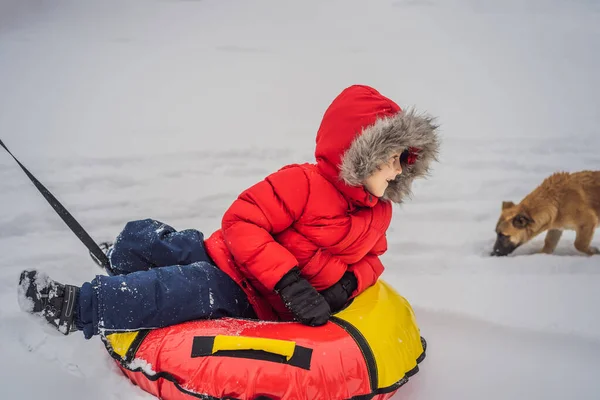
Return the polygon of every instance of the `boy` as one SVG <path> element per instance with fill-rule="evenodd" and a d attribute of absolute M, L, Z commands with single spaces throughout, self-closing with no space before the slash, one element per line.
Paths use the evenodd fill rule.
<path fill-rule="evenodd" d="M 431 161 L 436 160 L 439 144 L 435 126 L 430 118 L 402 111 L 398 105 L 371 87 L 356 85 L 344 89 L 326 110 L 316 137 L 316 163 L 288 165 L 241 193 L 222 217 L 222 227 L 205 240 L 202 233 L 196 230 L 178 231 L 153 219 L 129 222 L 108 252 L 111 267 L 108 276 L 100 275 L 80 287 L 60 284 L 35 271 L 23 271 L 20 278 L 19 300 L 23 309 L 42 318 L 63 333 L 81 329 L 87 339 L 99 333 L 160 327 L 197 319 L 232 317 L 272 320 L 295 320 L 314 327 L 325 324 L 332 313 L 340 310 L 348 301 L 376 282 L 384 268 L 378 257 L 387 250 L 386 233 L 392 214 L 391 202 L 400 203 L 410 192 L 412 180 L 427 175 Z"/>

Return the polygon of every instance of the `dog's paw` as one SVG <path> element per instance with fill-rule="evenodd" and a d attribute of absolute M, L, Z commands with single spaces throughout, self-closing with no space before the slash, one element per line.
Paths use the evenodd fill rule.
<path fill-rule="evenodd" d="M 591 246 L 586 250 L 580 250 L 580 251 L 588 256 L 596 255 L 600 254 L 600 249 L 599 249 L 596 247 Z"/>

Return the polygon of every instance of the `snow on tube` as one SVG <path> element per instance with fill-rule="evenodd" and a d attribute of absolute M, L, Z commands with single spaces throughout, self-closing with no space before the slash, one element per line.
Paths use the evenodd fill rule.
<path fill-rule="evenodd" d="M 238 399 L 243 400 L 292 399 L 304 400 L 337 399 L 388 399 L 413 375 L 418 372 L 418 365 L 425 357 L 425 342 L 421 337 L 411 305 L 384 281 L 380 280 L 350 302 L 346 308 L 335 314 L 327 324 L 319 327 L 309 327 L 296 322 L 278 322 L 233 318 L 192 321 L 164 328 L 107 334 L 103 340 L 108 351 L 128 378 L 144 390 L 162 399 Z"/>

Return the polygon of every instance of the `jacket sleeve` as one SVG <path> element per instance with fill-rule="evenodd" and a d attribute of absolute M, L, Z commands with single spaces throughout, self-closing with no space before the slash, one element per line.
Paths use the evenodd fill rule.
<path fill-rule="evenodd" d="M 298 263 L 297 259 L 284 247 L 275 241 L 273 236 L 283 231 L 294 223 L 301 216 L 308 199 L 309 189 L 309 181 L 302 167 L 295 166 L 282 169 L 270 175 L 263 180 L 241 193 L 225 213 L 222 220 L 222 231 L 226 245 L 243 273 L 252 275 L 268 289 L 273 290 L 277 282 Z"/>
<path fill-rule="evenodd" d="M 376 243 L 374 247 L 358 262 L 351 264 L 346 264 L 337 257 L 328 252 L 327 250 L 321 249 L 315 254 L 308 264 L 313 271 L 315 267 L 309 264 L 315 264 L 320 266 L 319 271 L 313 274 L 311 281 L 317 290 L 325 289 L 323 282 L 338 281 L 346 271 L 353 272 L 357 279 L 357 288 L 350 296 L 354 297 L 361 293 L 375 283 L 384 270 L 383 265 L 379 259 L 379 255 L 383 254 L 387 249 L 387 241 L 384 234 Z"/>
<path fill-rule="evenodd" d="M 361 293 L 376 282 L 380 275 L 383 273 L 384 267 L 379 258 L 387 249 L 387 241 L 385 233 L 378 241 L 372 250 L 358 262 L 348 266 L 348 270 L 354 273 L 357 279 L 357 289 L 350 296 L 354 297 Z"/>

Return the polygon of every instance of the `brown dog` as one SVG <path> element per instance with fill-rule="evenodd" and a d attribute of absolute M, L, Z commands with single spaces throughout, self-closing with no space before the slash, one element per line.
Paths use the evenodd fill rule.
<path fill-rule="evenodd" d="M 518 204 L 511 202 L 503 201 L 501 214 L 496 226 L 497 238 L 491 255 L 504 256 L 513 252 L 516 248 L 530 240 L 542 232 L 547 231 L 545 242 L 542 252 L 550 254 L 554 251 L 560 239 L 563 229 L 576 230 L 575 248 L 588 255 L 600 254 L 600 249 L 590 246 L 595 230 L 599 226 L 600 212 L 600 171 L 582 171 L 574 173 L 561 172 L 553 174 L 547 178 Z"/>

